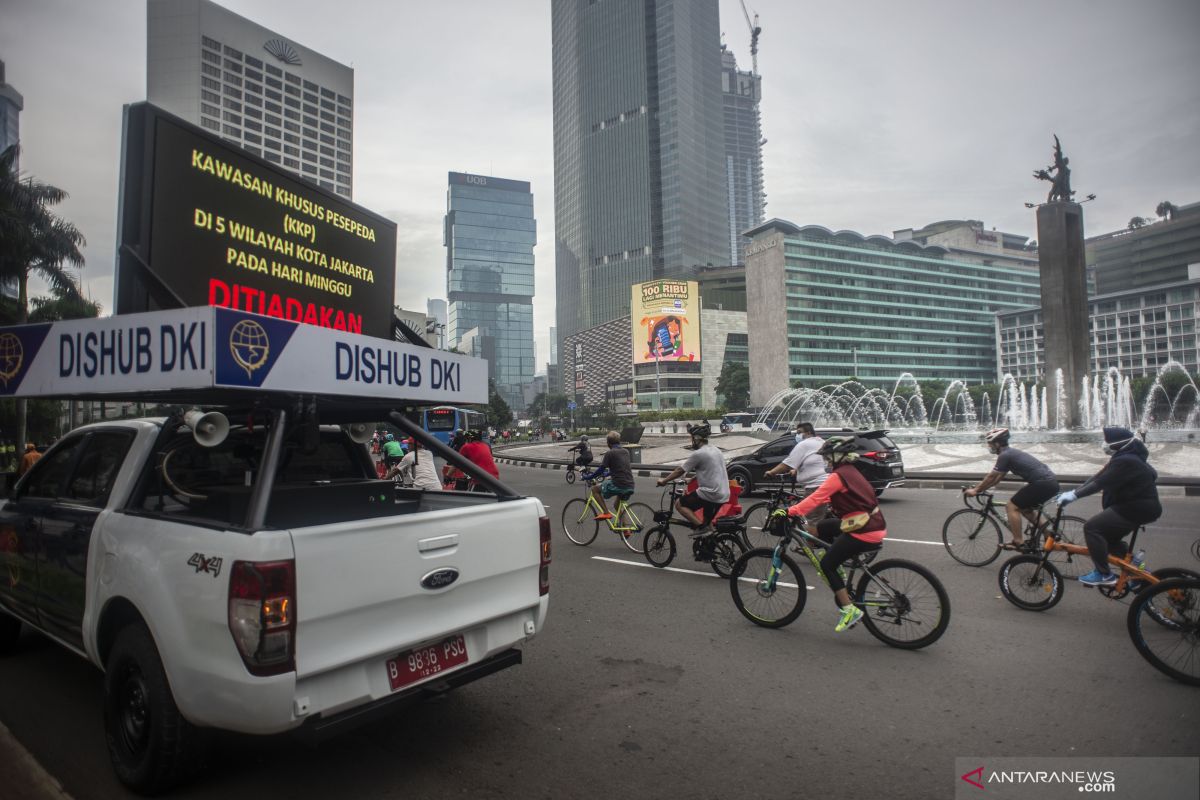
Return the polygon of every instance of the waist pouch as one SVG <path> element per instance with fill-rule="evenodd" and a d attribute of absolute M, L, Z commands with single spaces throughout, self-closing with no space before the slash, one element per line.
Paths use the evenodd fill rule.
<path fill-rule="evenodd" d="M 847 533 L 852 533 L 860 530 L 866 527 L 873 515 L 879 512 L 878 505 L 869 512 L 855 512 L 842 517 L 840 523 L 840 531 Z"/>

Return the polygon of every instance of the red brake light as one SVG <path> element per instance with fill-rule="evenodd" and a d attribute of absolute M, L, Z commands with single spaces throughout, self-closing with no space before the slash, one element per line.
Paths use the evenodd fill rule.
<path fill-rule="evenodd" d="M 293 560 L 272 562 L 254 562 L 236 561 L 230 573 L 229 594 L 229 628 L 245 665 L 251 674 L 262 676 L 280 674 L 294 670 L 295 640 L 295 564 Z"/>
<path fill-rule="evenodd" d="M 539 520 L 540 559 L 539 580 L 539 596 L 548 594 L 549 588 L 549 565 L 551 561 L 551 532 L 550 521 L 548 517 L 542 516 Z"/>

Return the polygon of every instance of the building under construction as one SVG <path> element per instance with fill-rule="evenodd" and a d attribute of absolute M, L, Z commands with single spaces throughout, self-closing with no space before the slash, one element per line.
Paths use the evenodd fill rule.
<path fill-rule="evenodd" d="M 762 139 L 759 105 L 761 97 L 761 78 L 754 72 L 739 71 L 733 52 L 722 46 L 722 92 L 725 153 L 726 187 L 729 210 L 729 264 L 743 263 L 742 248 L 749 240 L 741 233 L 762 223 L 764 219 L 765 197 L 763 188 Z"/>

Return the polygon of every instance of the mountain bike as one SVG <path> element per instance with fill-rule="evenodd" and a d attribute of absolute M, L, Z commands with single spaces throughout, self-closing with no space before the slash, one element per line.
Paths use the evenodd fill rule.
<path fill-rule="evenodd" d="M 584 479 L 585 497 L 571 499 L 563 508 L 561 520 L 565 534 L 575 545 L 586 546 L 592 543 L 598 535 L 601 520 L 594 518 L 604 511 L 589 489 L 599 481 Z M 654 511 L 645 503 L 628 503 L 628 495 L 618 495 L 612 517 L 604 521 L 610 529 L 631 552 L 640 553 L 642 549 L 644 534 L 654 517 Z"/>
<path fill-rule="evenodd" d="M 710 532 L 696 537 L 694 528 L 688 521 L 673 516 L 674 501 L 683 494 L 687 479 L 670 482 L 671 495 L 668 510 L 654 512 L 655 526 L 646 533 L 643 544 L 643 552 L 649 563 L 656 567 L 665 568 L 674 560 L 677 552 L 676 540 L 669 527 L 673 525 L 686 527 L 691 534 L 693 555 L 696 561 L 708 564 L 719 577 L 728 578 L 734 564 L 746 550 L 743 541 L 744 519 L 740 516 L 715 517 Z"/>
<path fill-rule="evenodd" d="M 881 545 L 844 563 L 845 583 L 853 603 L 864 611 L 862 622 L 871 634 L 889 646 L 905 649 L 918 649 L 932 644 L 942 636 L 950 620 L 950 599 L 938 578 L 920 564 L 900 559 L 887 559 L 870 563 L 862 556 L 878 553 Z M 807 586 L 798 566 L 787 553 L 793 546 L 810 561 L 823 581 L 829 582 L 819 563 L 829 544 L 808 532 L 802 520 L 788 517 L 773 523 L 780 535 L 774 549 L 760 548 L 745 553 L 734 566 L 729 582 L 733 600 L 739 611 L 753 623 L 770 629 L 786 626 L 798 618 L 805 605 Z"/>
<path fill-rule="evenodd" d="M 756 503 L 744 512 L 745 524 L 743 537 L 748 549 L 763 548 L 773 548 L 775 541 L 768 528 L 768 519 L 775 510 L 799 503 L 808 493 L 804 490 L 797 490 L 794 479 L 790 483 L 778 485 L 767 501 Z M 831 508 L 827 505 L 820 508 L 816 517 L 810 517 L 807 524 L 813 524 L 816 520 L 832 514 Z M 868 553 L 867 558 L 873 558 L 875 553 Z"/>
<path fill-rule="evenodd" d="M 968 566 L 985 566 L 995 560 L 1003 549 L 1004 538 L 1010 530 L 1002 503 L 997 502 L 992 492 L 981 492 L 973 498 L 963 494 L 963 501 L 967 508 L 953 512 L 944 522 L 942 532 L 943 543 L 951 556 L 957 561 Z M 1056 540 L 1066 544 L 1081 545 L 1085 543 L 1082 518 L 1063 515 L 1052 518 L 1042 513 L 1044 506 L 1037 506 L 1037 524 L 1025 520 L 1023 547 L 1018 552 L 1037 553 L 1042 550 L 1042 537 L 1053 528 Z M 1052 559 L 1060 573 L 1068 577 L 1077 577 L 1091 571 L 1092 565 L 1089 558 L 1066 551 L 1055 551 Z"/>
<path fill-rule="evenodd" d="M 1063 575 L 1050 557 L 1055 551 L 1067 551 L 1090 561 L 1089 551 L 1086 547 L 1058 540 L 1052 533 L 1047 533 L 1041 554 L 1020 554 L 1002 564 L 998 578 L 1001 591 L 1005 598 L 1022 610 L 1045 611 L 1056 605 L 1062 598 L 1064 587 Z M 1146 529 L 1144 525 L 1135 529 L 1124 556 L 1108 555 L 1108 564 L 1118 572 L 1118 582 L 1111 586 L 1096 587 L 1102 595 L 1119 601 L 1132 592 L 1137 593 L 1169 578 L 1184 577 L 1200 579 L 1200 574 L 1186 569 L 1170 567 L 1147 571 L 1132 563 L 1138 535 Z M 1061 505 L 1055 517 L 1056 524 L 1062 513 Z"/>
<path fill-rule="evenodd" d="M 1200 686 L 1200 578 L 1182 576 L 1164 579 L 1138 593 L 1131 604 L 1127 618 L 1127 629 L 1137 651 L 1155 668 L 1176 680 L 1195 686 Z"/>

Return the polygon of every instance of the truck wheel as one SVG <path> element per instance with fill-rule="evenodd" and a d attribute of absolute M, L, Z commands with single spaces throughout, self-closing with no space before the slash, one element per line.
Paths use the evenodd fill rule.
<path fill-rule="evenodd" d="M 153 794 L 161 792 L 187 779 L 199 769 L 203 751 L 201 732 L 184 719 L 176 706 L 152 636 L 146 627 L 140 623 L 127 626 L 118 635 L 107 661 L 104 683 L 104 725 L 110 757 L 119 780 L 138 793 Z"/>
<path fill-rule="evenodd" d="M 0 611 L 0 655 L 5 655 L 10 654 L 16 650 L 21 630 L 21 624 L 20 620 Z"/>

